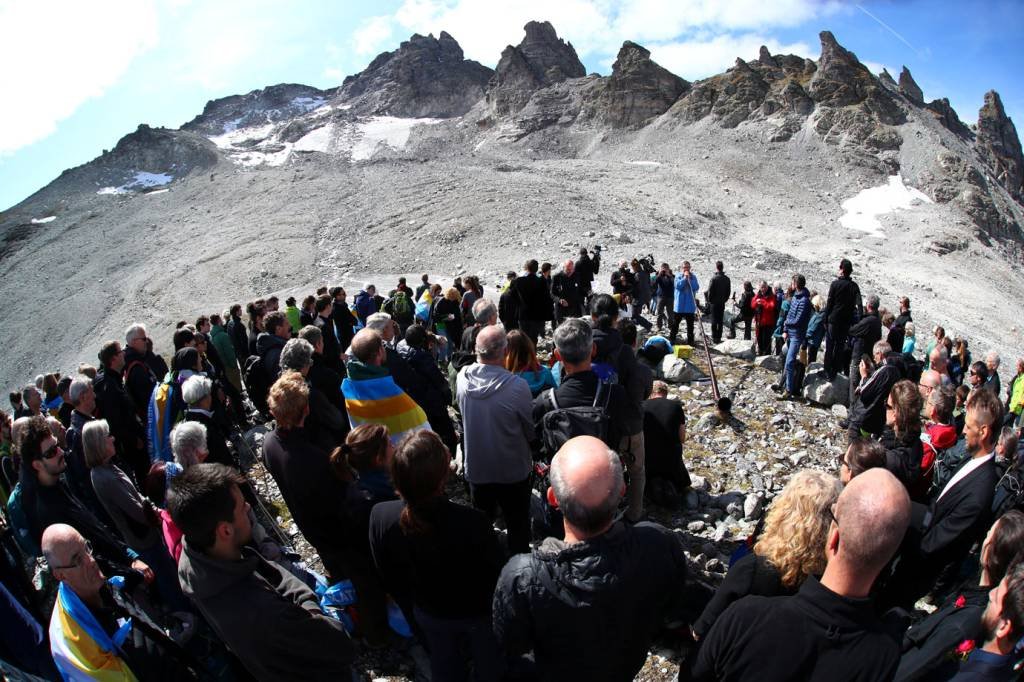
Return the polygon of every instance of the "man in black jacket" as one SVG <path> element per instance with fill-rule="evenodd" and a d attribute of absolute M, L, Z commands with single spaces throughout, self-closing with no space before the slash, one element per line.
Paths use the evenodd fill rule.
<path fill-rule="evenodd" d="M 848 329 L 848 335 L 852 340 L 852 351 L 849 368 L 849 381 L 850 400 L 852 404 L 859 381 L 859 369 L 862 356 L 871 352 L 877 342 L 882 339 L 882 327 L 878 312 L 879 298 L 872 294 L 867 300 L 865 315 L 858 322 Z"/>
<path fill-rule="evenodd" d="M 238 364 L 244 368 L 245 360 L 250 356 L 249 349 L 248 333 L 245 323 L 241 318 L 242 308 L 241 304 L 233 304 L 230 309 L 230 318 L 225 326 L 234 347 Z"/>
<path fill-rule="evenodd" d="M 313 325 L 308 325 L 299 330 L 298 337 L 307 341 L 313 348 L 312 365 L 309 370 L 307 378 L 312 387 L 320 391 L 326 396 L 327 400 L 343 414 L 347 421 L 347 414 L 341 389 L 342 377 L 326 364 L 323 354 L 324 341 L 321 329 Z"/>
<path fill-rule="evenodd" d="M 711 325 L 713 344 L 721 344 L 723 331 L 725 306 L 731 295 L 731 285 L 729 277 L 724 272 L 724 266 L 722 261 L 716 261 L 716 273 L 712 277 L 708 289 L 707 295 L 711 310 L 712 320 Z"/>
<path fill-rule="evenodd" d="M 588 251 L 585 247 L 581 247 L 579 251 L 579 257 L 575 262 L 574 269 L 577 274 L 581 296 L 584 302 L 591 293 L 592 285 L 596 271 L 593 261 L 588 255 Z"/>
<path fill-rule="evenodd" d="M 341 287 L 332 287 L 329 292 L 332 299 L 332 310 L 331 317 L 334 322 L 339 347 L 343 349 L 349 346 L 355 333 L 355 327 L 357 320 L 354 314 L 347 304 L 347 292 Z"/>
<path fill-rule="evenodd" d="M 976 391 L 967 400 L 964 438 L 969 458 L 961 465 L 928 506 L 915 504 L 912 530 L 904 544 L 904 550 L 883 595 L 883 602 L 888 605 L 911 605 L 935 586 L 937 580 L 947 583 L 945 573 L 949 572 L 949 579 L 969 551 L 973 543 L 983 536 L 989 524 L 992 500 L 998 476 L 994 464 L 995 448 L 1000 434 L 1003 407 L 998 398 L 988 391 Z"/>
<path fill-rule="evenodd" d="M 519 305 L 519 327 L 533 341 L 535 345 L 544 328 L 545 321 L 551 317 L 551 300 L 545 280 L 538 274 L 539 264 L 537 260 L 531 258 L 525 265 L 526 273 L 522 276 L 518 277 L 512 282 L 511 287 L 518 297 Z"/>
<path fill-rule="evenodd" d="M 498 316 L 502 324 L 505 328 L 507 332 L 517 329 L 519 325 L 519 309 L 518 296 L 513 286 L 514 282 L 518 275 L 513 271 L 509 271 L 506 275 L 507 283 L 504 289 L 499 296 L 498 311 Z"/>
<path fill-rule="evenodd" d="M 913 322 L 910 309 L 910 302 L 908 297 L 901 297 L 899 300 L 900 310 L 888 333 L 887 340 L 895 352 L 902 352 L 907 323 Z"/>
<path fill-rule="evenodd" d="M 846 358 L 846 340 L 855 315 L 859 313 L 861 295 L 858 285 L 851 279 L 852 263 L 844 257 L 839 265 L 839 276 L 830 284 L 825 311 L 825 318 L 827 325 L 827 337 L 824 361 L 824 370 L 831 381 L 838 372 L 845 369 L 848 365 Z M 851 373 L 851 379 L 856 375 Z"/>
<path fill-rule="evenodd" d="M 126 389 L 136 408 L 136 413 L 144 425 L 147 423 L 149 401 L 153 390 L 156 385 L 164 377 L 156 377 L 146 362 L 148 335 L 145 325 L 136 323 L 127 328 L 125 343 L 125 365 L 124 380 Z"/>
<path fill-rule="evenodd" d="M 855 377 L 861 381 L 855 389 L 853 398 L 850 404 L 847 427 L 851 438 L 860 438 L 865 434 L 877 436 L 882 435 L 886 422 L 886 402 L 892 388 L 902 377 L 900 370 L 896 363 L 898 354 L 894 354 L 886 342 L 878 340 L 873 347 L 873 357 L 877 367 L 870 375 L 866 374 L 866 367 L 859 368 Z M 855 376 L 851 374 L 851 383 Z"/>
<path fill-rule="evenodd" d="M 257 353 L 260 357 L 268 377 L 273 381 L 279 377 L 281 372 L 280 359 L 281 352 L 285 344 L 291 337 L 291 330 L 286 315 L 278 310 L 266 315 L 264 321 L 264 331 L 257 336 Z M 328 320 L 328 323 L 333 330 L 333 323 Z"/>
<path fill-rule="evenodd" d="M 561 324 L 566 319 L 572 317 L 578 317 L 582 314 L 581 309 L 581 286 L 572 259 L 565 261 L 561 270 L 553 276 L 552 295 L 556 300 L 554 309 L 556 326 Z"/>
<path fill-rule="evenodd" d="M 323 356 L 325 364 L 331 369 L 340 375 L 343 371 L 343 367 L 341 355 L 345 348 L 341 346 L 335 330 L 335 325 L 332 317 L 333 307 L 331 297 L 327 295 L 320 295 L 314 304 L 317 316 L 315 320 L 315 326 L 321 330 L 323 342 Z"/>
<path fill-rule="evenodd" d="M 857 476 L 847 485 L 833 509 L 825 550 L 828 563 L 820 580 L 813 576 L 807 578 L 796 595 L 789 597 L 748 596 L 730 605 L 703 639 L 692 670 L 680 669 L 680 680 L 758 680 L 762 682 L 797 680 L 853 680 L 867 682 L 891 679 L 899 663 L 899 649 L 895 640 L 884 630 L 869 596 L 875 579 L 897 550 L 910 519 L 910 501 L 905 488 L 890 472 L 876 467 Z"/>
<path fill-rule="evenodd" d="M 122 375 L 125 365 L 125 355 L 119 343 L 115 341 L 109 341 L 103 345 L 98 355 L 101 367 L 93 383 L 96 397 L 97 417 L 106 419 L 122 460 L 130 469 L 137 483 L 144 480 L 149 470 L 150 460 L 146 445 L 146 433 L 144 425 L 139 419 L 133 402 L 125 388 Z"/>
<path fill-rule="evenodd" d="M 563 510 L 565 541 L 548 538 L 530 554 L 515 555 L 504 567 L 495 590 L 493 605 L 494 633 L 515 667 L 519 656 L 533 650 L 536 669 L 526 674 L 531 679 L 556 680 L 631 680 L 644 664 L 653 635 L 670 619 L 680 616 L 686 577 L 686 558 L 678 536 L 657 524 L 645 522 L 629 525 L 614 521 L 614 514 L 625 489 L 619 456 L 597 438 L 582 436 L 567 441 L 552 460 L 551 485 L 546 494 L 549 502 Z"/>
<path fill-rule="evenodd" d="M 452 401 L 452 393 L 446 377 L 441 373 L 436 360 L 428 349 L 428 336 L 425 328 L 421 325 L 412 325 L 407 329 L 403 342 L 398 345 L 397 352 L 406 362 L 411 369 L 421 380 L 422 392 L 420 396 L 410 395 L 424 411 L 432 429 L 442 440 L 450 452 L 454 452 L 458 444 L 458 438 L 447 409 Z"/>
<path fill-rule="evenodd" d="M 209 624 L 255 679 L 303 679 L 350 680 L 353 646 L 341 623 L 321 613 L 316 595 L 293 575 L 266 560 L 248 546 L 252 537 L 252 528 L 240 487 L 246 480 L 233 470 L 217 464 L 196 464 L 175 478 L 168 495 L 168 511 L 185 536 L 179 566 L 179 577 L 183 591 L 194 602 Z M 320 464 L 310 478 L 333 479 L 332 472 Z M 328 480 L 319 480 L 316 485 L 330 484 Z"/>

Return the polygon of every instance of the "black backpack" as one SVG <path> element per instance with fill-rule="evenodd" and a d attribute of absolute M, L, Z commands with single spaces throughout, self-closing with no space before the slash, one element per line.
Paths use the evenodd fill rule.
<path fill-rule="evenodd" d="M 603 382 L 599 382 L 592 405 L 563 408 L 559 406 L 555 397 L 555 389 L 549 389 L 544 394 L 544 399 L 553 409 L 544 415 L 541 422 L 542 430 L 542 444 L 545 454 L 551 457 L 571 438 L 586 435 L 593 436 L 612 446 L 609 442 L 610 420 L 608 413 L 608 406 L 612 388 Z"/>
<path fill-rule="evenodd" d="M 269 408 L 267 400 L 271 384 L 270 376 L 260 355 L 250 355 L 245 361 L 243 369 L 243 378 L 247 393 L 255 408 L 264 416 L 268 416 Z"/>

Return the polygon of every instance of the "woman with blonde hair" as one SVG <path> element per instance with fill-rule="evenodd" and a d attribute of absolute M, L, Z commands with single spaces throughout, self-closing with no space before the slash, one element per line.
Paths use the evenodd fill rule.
<path fill-rule="evenodd" d="M 766 516 L 763 531 L 751 553 L 734 562 L 715 594 L 693 626 L 696 639 L 703 637 L 730 604 L 748 595 L 779 596 L 794 594 L 809 575 L 821 575 L 826 565 L 825 544 L 832 517 L 831 510 L 843 487 L 835 477 L 817 471 L 806 469 L 796 473 L 773 503 Z"/>
<path fill-rule="evenodd" d="M 513 330 L 507 334 L 507 348 L 505 360 L 505 369 L 523 378 L 529 386 L 533 397 L 537 397 L 545 388 L 552 388 L 556 386 L 554 378 L 549 368 L 540 364 L 536 354 L 535 347 L 529 336 L 519 330 Z"/>

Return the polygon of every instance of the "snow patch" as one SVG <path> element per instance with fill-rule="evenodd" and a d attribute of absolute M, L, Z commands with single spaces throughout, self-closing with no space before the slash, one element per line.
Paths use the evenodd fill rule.
<path fill-rule="evenodd" d="M 263 140 L 271 133 L 274 127 L 273 124 L 265 124 L 265 125 L 240 129 L 236 129 L 226 130 L 224 134 L 208 137 L 218 148 L 226 149 L 250 140 Z M 230 122 L 224 126 L 226 127 L 235 122 Z"/>
<path fill-rule="evenodd" d="M 311 151 L 327 153 L 331 150 L 334 128 L 334 124 L 327 124 L 325 126 L 312 130 L 294 143 L 293 148 L 296 151 Z"/>
<path fill-rule="evenodd" d="M 46 224 L 51 222 L 55 220 L 57 216 L 50 216 L 43 218 L 34 218 L 30 220 L 31 224 Z"/>
<path fill-rule="evenodd" d="M 352 148 L 351 157 L 353 161 L 370 159 L 381 143 L 396 150 L 404 149 L 413 127 L 419 125 L 433 125 L 442 122 L 446 119 L 422 118 L 414 119 L 385 116 L 369 118 L 366 122 L 358 124 L 356 133 L 358 140 Z"/>
<path fill-rule="evenodd" d="M 326 100 L 322 97 L 296 97 L 291 100 L 291 105 L 295 107 L 300 108 L 307 112 L 314 110 L 325 104 Z"/>
<path fill-rule="evenodd" d="M 134 179 L 118 187 L 110 186 L 104 187 L 96 192 L 100 195 L 112 195 L 125 194 L 153 187 L 159 187 L 168 184 L 174 180 L 174 176 L 162 173 L 136 172 L 134 175 Z"/>
<path fill-rule="evenodd" d="M 934 203 L 927 195 L 916 189 L 905 185 L 901 175 L 889 176 L 887 184 L 863 190 L 853 197 L 841 203 L 841 207 L 845 212 L 839 221 L 845 228 L 865 232 L 872 236 L 885 237 L 878 216 L 891 213 L 899 209 L 909 209 L 921 203 Z"/>
<path fill-rule="evenodd" d="M 625 163 L 629 165 L 643 166 L 652 167 L 658 167 L 662 165 L 662 162 L 652 161 L 626 161 Z"/>
<path fill-rule="evenodd" d="M 166 189 L 160 189 L 152 191 L 147 193 L 147 195 L 152 195 L 165 193 L 169 192 L 169 190 L 165 188 Z"/>

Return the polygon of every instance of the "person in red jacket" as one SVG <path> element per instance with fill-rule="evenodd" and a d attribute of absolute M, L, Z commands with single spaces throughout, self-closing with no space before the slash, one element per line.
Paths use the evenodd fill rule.
<path fill-rule="evenodd" d="M 772 290 L 765 281 L 761 281 L 760 287 L 751 304 L 754 311 L 757 332 L 756 332 L 758 351 L 758 355 L 767 355 L 771 353 L 771 344 L 777 316 L 777 300 Z"/>
<path fill-rule="evenodd" d="M 955 444 L 957 439 L 956 428 L 953 424 L 953 412 L 955 401 L 952 389 L 948 387 L 939 387 L 929 393 L 925 407 L 927 419 L 921 438 L 923 449 L 923 456 L 921 462 L 921 475 L 917 485 L 911 492 L 912 497 L 919 499 L 931 488 L 936 460 L 939 453 Z"/>

